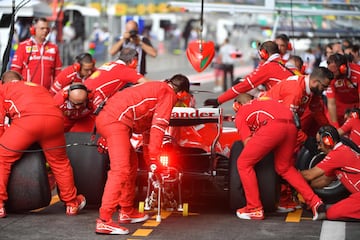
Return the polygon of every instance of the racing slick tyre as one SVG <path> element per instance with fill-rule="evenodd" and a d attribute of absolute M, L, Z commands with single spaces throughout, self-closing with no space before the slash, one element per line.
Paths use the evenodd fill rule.
<path fill-rule="evenodd" d="M 274 167 L 272 154 L 269 154 L 256 165 L 255 169 L 258 181 L 260 196 L 263 205 L 264 211 L 269 212 L 275 211 L 279 199 L 280 193 L 280 184 L 279 177 L 276 173 Z M 231 209 L 237 209 L 246 206 L 246 200 L 241 182 L 237 168 L 237 161 L 238 157 L 243 149 L 243 143 L 240 141 L 236 141 L 232 146 L 230 154 L 230 160 L 229 199 L 229 204 Z"/>
<path fill-rule="evenodd" d="M 6 207 L 9 212 L 19 212 L 32 210 L 48 206 L 51 200 L 51 195 L 45 158 L 42 151 L 36 151 L 24 153 L 20 159 L 13 164 L 7 188 L 8 194 L 8 200 L 6 204 Z M 41 149 L 39 145 L 35 144 L 28 149 L 30 150 Z"/>
<path fill-rule="evenodd" d="M 102 154 L 98 152 L 96 143 L 99 136 L 96 136 L 95 140 L 91 141 L 92 133 L 82 132 L 69 132 L 65 134 L 67 144 L 73 144 L 67 148 L 67 153 L 73 169 L 75 184 L 79 194 L 83 194 L 85 197 L 87 202 L 87 206 L 93 205 L 96 206 L 100 205 L 103 192 L 107 176 L 107 171 L 109 167 L 109 159 L 108 154 Z"/>
<path fill-rule="evenodd" d="M 349 195 L 348 191 L 338 179 L 327 186 L 323 188 L 317 189 L 319 188 L 313 188 L 313 190 L 322 200 L 325 204 L 332 204 L 337 202 L 343 199 Z M 298 159 L 298 161 L 297 166 L 299 170 L 304 170 L 309 169 L 315 166 L 322 160 L 323 160 L 326 155 L 326 154 L 322 152 L 314 156 L 311 154 L 307 152 L 302 155 L 302 158 Z M 305 152 L 307 151 L 309 150 L 305 150 Z"/>

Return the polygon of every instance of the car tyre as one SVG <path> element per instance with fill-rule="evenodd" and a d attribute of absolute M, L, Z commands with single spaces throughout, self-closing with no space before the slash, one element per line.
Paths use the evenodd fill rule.
<path fill-rule="evenodd" d="M 67 148 L 67 153 L 73 169 L 75 184 L 79 194 L 83 194 L 87 201 L 87 206 L 95 205 L 96 206 L 100 205 L 103 192 L 107 177 L 107 171 L 109 167 L 109 158 L 108 154 L 102 154 L 97 151 L 97 140 L 99 136 L 96 136 L 95 140 L 91 142 L 91 137 L 92 133 L 80 132 L 69 132 L 65 134 L 67 144 L 75 144 Z"/>
<path fill-rule="evenodd" d="M 6 207 L 9 212 L 20 212 L 32 210 L 45 207 L 49 205 L 51 200 L 51 192 L 49 184 L 48 175 L 45 158 L 42 151 L 37 151 L 24 153 L 20 159 L 13 164 L 7 188 L 8 195 L 8 199 L 6 203 Z M 40 145 L 34 144 L 29 150 L 41 149 Z"/>
<path fill-rule="evenodd" d="M 280 193 L 280 187 L 279 178 L 275 171 L 274 167 L 273 158 L 272 154 L 269 154 L 261 161 L 255 166 L 255 169 L 258 181 L 260 196 L 263 205 L 264 211 L 269 212 L 275 211 L 279 199 Z M 242 141 L 236 141 L 232 146 L 230 154 L 230 163 L 229 194 L 229 205 L 232 210 L 240 208 L 246 206 L 246 200 L 241 182 L 237 168 L 237 159 L 244 147 Z"/>

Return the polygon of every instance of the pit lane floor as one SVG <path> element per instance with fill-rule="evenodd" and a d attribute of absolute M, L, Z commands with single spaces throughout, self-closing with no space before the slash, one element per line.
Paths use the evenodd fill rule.
<path fill-rule="evenodd" d="M 156 211 L 147 211 L 152 217 L 144 223 L 122 225 L 129 228 L 130 232 L 128 235 L 95 235 L 95 220 L 98 215 L 98 208 L 94 206 L 88 206 L 76 217 L 66 217 L 63 205 L 55 195 L 53 204 L 43 209 L 21 214 L 9 213 L 7 218 L 0 219 L 0 240 L 24 239 L 31 240 L 39 239 L 48 240 L 77 240 L 140 239 L 174 240 L 197 239 L 203 240 L 208 239 L 238 239 L 257 240 L 261 239 L 272 240 L 286 239 L 299 240 L 309 239 L 332 240 L 360 240 L 360 228 L 359 222 L 317 221 L 311 221 L 312 213 L 307 210 L 300 210 L 296 212 L 287 214 L 273 213 L 267 213 L 264 221 L 251 221 L 238 219 L 233 211 L 228 210 L 226 192 L 218 192 L 214 194 L 189 200 L 189 215 L 185 218 L 181 212 L 170 212 L 162 211 L 162 219 L 160 223 L 155 221 Z M 116 219 L 116 214 L 114 214 L 114 222 Z"/>

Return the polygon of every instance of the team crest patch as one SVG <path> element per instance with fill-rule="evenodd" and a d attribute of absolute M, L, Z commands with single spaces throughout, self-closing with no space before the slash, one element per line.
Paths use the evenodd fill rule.
<path fill-rule="evenodd" d="M 47 51 L 46 52 L 51 54 L 55 54 L 56 53 L 55 48 L 49 48 L 45 50 Z"/>
<path fill-rule="evenodd" d="M 336 88 L 337 86 L 337 88 L 340 87 L 344 86 L 344 83 L 342 79 L 338 80 L 336 80 L 334 84 Z"/>

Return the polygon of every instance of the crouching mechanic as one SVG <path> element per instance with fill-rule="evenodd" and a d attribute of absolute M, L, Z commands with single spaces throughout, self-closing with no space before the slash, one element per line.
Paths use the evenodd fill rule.
<path fill-rule="evenodd" d="M 12 165 L 21 158 L 22 152 L 30 147 L 33 143 L 38 142 L 42 148 L 46 159 L 55 177 L 60 193 L 60 198 L 66 203 L 66 215 L 75 215 L 85 206 L 86 201 L 83 195 L 77 195 L 77 190 L 74 183 L 73 171 L 66 153 L 65 148 L 58 148 L 65 145 L 65 141 L 63 129 L 63 118 L 59 109 L 55 106 L 54 101 L 47 89 L 34 83 L 22 81 L 22 77 L 17 73 L 13 71 L 8 71 L 3 74 L 2 79 L 3 84 L 0 87 L 0 123 L 3 124 L 6 117 L 10 119 L 10 124 L 4 131 L 4 124 L 0 128 L 0 218 L 6 217 L 6 213 L 4 204 L 8 198 L 7 187 Z"/>
<path fill-rule="evenodd" d="M 133 207 L 135 195 L 135 182 L 137 175 L 137 168 L 138 162 L 136 154 L 130 142 L 133 133 L 145 134 L 150 137 L 144 137 L 144 145 L 148 150 L 148 154 L 149 164 L 160 166 L 158 160 L 165 130 L 167 129 L 170 120 L 172 109 L 177 102 L 177 94 L 181 95 L 184 91 L 189 92 L 189 82 L 188 77 L 178 74 L 163 82 L 160 81 L 148 82 L 130 87 L 114 94 L 107 102 L 103 109 L 96 118 L 96 125 L 98 132 L 107 142 L 110 161 L 110 168 L 104 190 L 101 206 L 99 210 L 99 217 L 96 221 L 96 233 L 105 234 L 129 234 L 129 229 L 120 226 L 116 223 L 112 222 L 112 216 L 119 205 L 121 207 L 118 217 L 118 223 L 134 223 L 144 221 L 148 219 L 148 214 L 140 213 Z"/>
<path fill-rule="evenodd" d="M 92 113 L 94 112 L 95 108 L 91 100 L 93 95 L 87 88 L 84 84 L 80 83 L 74 83 L 57 92 L 54 98 L 57 106 L 59 107 L 63 114 L 64 120 L 64 132 L 89 132 L 93 131 L 95 124 L 95 117 Z"/>
<path fill-rule="evenodd" d="M 326 154 L 326 157 L 314 167 L 308 170 L 301 171 L 301 173 L 305 179 L 311 182 L 311 186 L 315 188 L 322 188 L 328 185 L 337 178 L 351 194 L 350 196 L 332 205 L 327 209 L 326 214 L 327 219 L 332 220 L 338 220 L 355 219 L 360 220 L 360 155 L 350 148 L 340 142 L 340 137 L 335 127 L 329 125 L 325 125 L 319 129 L 316 137 L 318 144 L 318 148 Z"/>
<path fill-rule="evenodd" d="M 322 218 L 321 213 L 325 211 L 325 207 L 322 201 L 314 192 L 294 166 L 294 150 L 296 145 L 297 131 L 291 111 L 285 105 L 267 97 L 260 97 L 242 106 L 238 111 L 236 116 L 235 123 L 244 144 L 244 148 L 237 160 L 237 167 L 244 190 L 247 204 L 244 208 L 238 209 L 236 213 L 239 218 L 251 220 L 260 220 L 264 219 L 264 213 L 259 193 L 258 184 L 254 167 L 259 162 L 270 152 L 274 152 L 274 159 L 275 171 L 302 195 L 307 205 L 311 207 L 313 214 L 313 220 L 318 220 Z"/>

